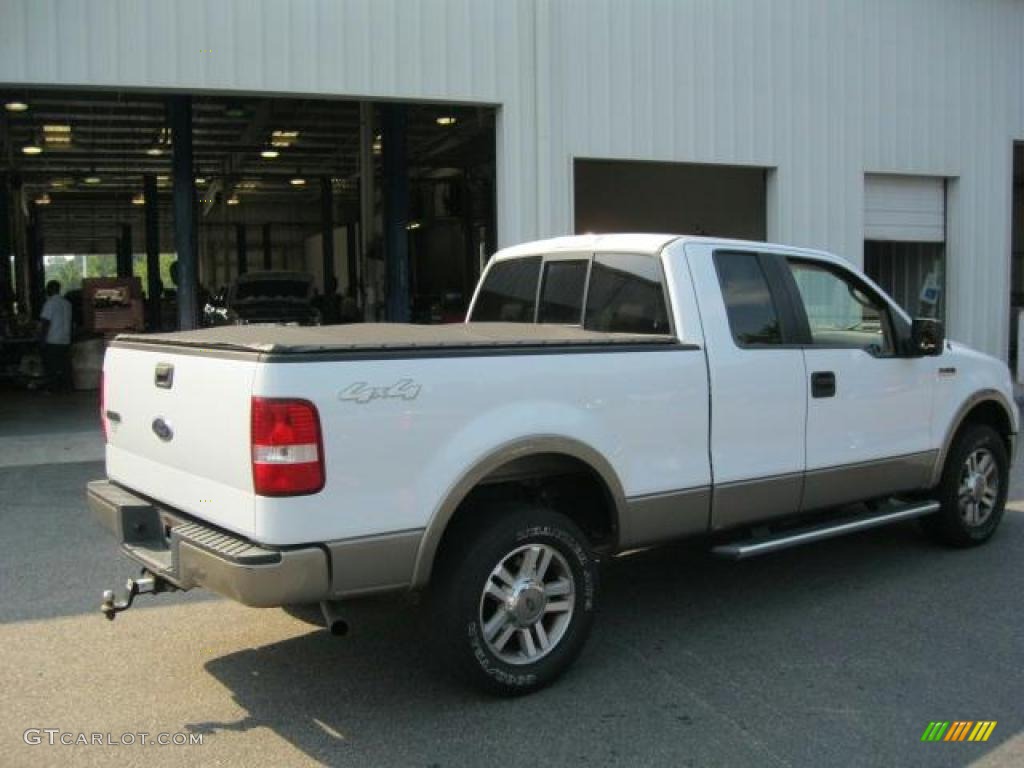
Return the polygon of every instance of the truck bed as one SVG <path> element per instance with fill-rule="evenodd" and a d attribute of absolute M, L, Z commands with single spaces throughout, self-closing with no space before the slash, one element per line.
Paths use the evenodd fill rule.
<path fill-rule="evenodd" d="M 456 349 L 544 347 L 571 347 L 585 345 L 663 345 L 677 342 L 673 336 L 605 333 L 567 326 L 517 323 L 479 323 L 436 325 L 362 323 L 328 326 L 253 325 L 225 326 L 194 331 L 156 334 L 122 334 L 117 337 L 117 345 L 171 346 L 198 350 L 248 352 L 271 356 L 303 354 L 333 356 L 337 354 L 387 351 L 393 353 Z"/>

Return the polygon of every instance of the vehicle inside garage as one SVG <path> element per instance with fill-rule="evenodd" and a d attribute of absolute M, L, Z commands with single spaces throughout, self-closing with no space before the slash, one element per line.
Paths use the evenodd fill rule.
<path fill-rule="evenodd" d="M 57 280 L 74 307 L 76 338 L 127 329 L 168 330 L 246 319 L 226 305 L 266 291 L 284 299 L 256 318 L 262 321 L 295 321 L 289 302 L 308 302 L 314 311 L 309 321 L 329 323 L 388 319 L 428 323 L 461 319 L 485 256 L 495 250 L 495 119 L 494 108 L 439 104 L 377 103 L 341 100 L 43 89 L 0 92 L 0 253 L 9 254 L 8 268 L 0 271 L 0 313 L 6 374 L 19 362 L 18 345 L 33 337 L 47 281 Z"/>

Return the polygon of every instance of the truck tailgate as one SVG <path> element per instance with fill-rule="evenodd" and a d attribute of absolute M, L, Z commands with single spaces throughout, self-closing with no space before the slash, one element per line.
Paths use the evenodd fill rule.
<path fill-rule="evenodd" d="M 108 422 L 107 473 L 112 480 L 138 493 L 250 538 L 254 536 L 254 504 L 250 452 L 250 399 L 257 362 L 255 355 L 199 354 L 170 347 L 114 344 L 107 351 L 104 367 L 105 407 Z"/>

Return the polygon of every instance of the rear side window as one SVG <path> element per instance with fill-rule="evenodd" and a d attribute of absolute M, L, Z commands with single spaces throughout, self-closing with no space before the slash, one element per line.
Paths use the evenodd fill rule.
<path fill-rule="evenodd" d="M 781 344 L 783 340 L 778 313 L 765 275 L 756 253 L 718 252 L 715 256 L 715 262 L 726 308 L 731 332 L 736 342 L 741 346 Z"/>
<path fill-rule="evenodd" d="M 587 276 L 588 260 L 567 260 L 565 261 L 550 261 L 545 265 L 538 319 L 539 323 L 569 324 L 580 325 L 582 318 L 583 296 Z"/>
<path fill-rule="evenodd" d="M 499 262 L 492 265 L 482 286 L 473 310 L 472 320 L 486 322 L 523 322 L 532 323 L 534 319 L 537 288 L 542 257 L 537 256 Z"/>
<path fill-rule="evenodd" d="M 659 260 L 650 256 L 635 254 L 600 254 L 595 256 L 592 267 L 585 322 L 585 329 L 604 332 L 644 334 L 671 334 Z"/>

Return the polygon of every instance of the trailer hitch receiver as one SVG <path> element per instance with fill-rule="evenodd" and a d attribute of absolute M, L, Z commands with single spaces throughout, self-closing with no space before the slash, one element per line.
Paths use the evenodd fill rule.
<path fill-rule="evenodd" d="M 130 578 L 126 581 L 125 588 L 126 597 L 118 601 L 113 590 L 104 590 L 100 610 L 108 620 L 113 620 L 116 614 L 129 608 L 137 595 L 149 593 L 155 594 L 176 589 L 174 586 L 144 569 L 141 576 L 135 579 Z"/>

